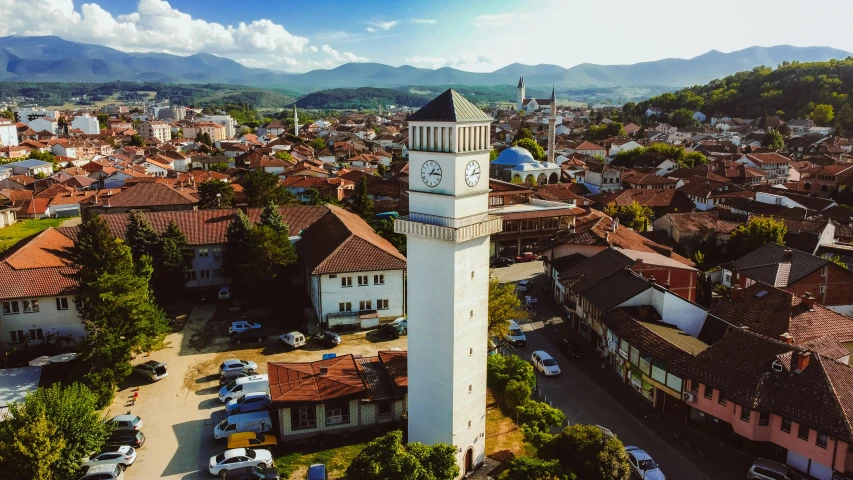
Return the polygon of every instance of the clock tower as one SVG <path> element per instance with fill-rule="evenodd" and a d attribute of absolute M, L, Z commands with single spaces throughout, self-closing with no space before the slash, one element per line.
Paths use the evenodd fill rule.
<path fill-rule="evenodd" d="M 462 476 L 484 461 L 485 439 L 487 331 L 490 234 L 502 231 L 501 218 L 488 215 L 488 183 L 491 118 L 457 92 L 450 88 L 409 117 L 409 216 L 395 220 L 395 232 L 407 235 L 408 281 L 408 440 L 427 444 L 446 443 L 455 446 Z"/>

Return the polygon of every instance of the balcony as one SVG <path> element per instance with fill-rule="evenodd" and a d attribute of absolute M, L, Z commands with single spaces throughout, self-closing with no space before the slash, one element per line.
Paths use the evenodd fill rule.
<path fill-rule="evenodd" d="M 479 222 L 457 227 L 440 225 L 433 223 L 423 223 L 411 217 L 399 217 L 394 224 L 394 231 L 401 234 L 418 236 L 459 243 L 497 233 L 502 231 L 502 221 L 500 217 L 485 215 L 483 219 Z M 466 219 L 446 219 L 448 225 L 453 225 L 455 221 L 461 221 Z M 444 217 L 430 216 L 439 219 Z M 423 214 L 419 214 L 422 219 Z"/>

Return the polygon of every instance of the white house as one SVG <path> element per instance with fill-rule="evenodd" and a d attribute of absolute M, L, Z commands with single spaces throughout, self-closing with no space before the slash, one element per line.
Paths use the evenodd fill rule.
<path fill-rule="evenodd" d="M 29 122 L 30 128 L 37 132 L 47 131 L 54 134 L 58 134 L 58 122 L 54 118 L 48 117 L 39 117 Z"/>
<path fill-rule="evenodd" d="M 87 113 L 85 113 L 74 118 L 71 123 L 70 128 L 75 129 L 80 129 L 84 134 L 91 135 L 95 135 L 100 134 L 100 126 L 97 118 L 91 116 Z"/>
<path fill-rule="evenodd" d="M 633 140 L 627 141 L 614 141 L 611 145 L 608 153 L 610 156 L 614 156 L 618 153 L 624 151 L 629 151 L 638 148 L 643 147 L 639 143 Z"/>
<path fill-rule="evenodd" d="M 0 118 L 0 147 L 17 146 L 18 144 L 18 140 L 16 124 L 4 118 Z"/>
<path fill-rule="evenodd" d="M 24 175 L 35 176 L 41 174 L 48 176 L 53 174 L 53 164 L 43 161 L 35 159 L 27 159 L 19 161 L 5 164 L 5 167 L 11 168 L 14 175 Z"/>

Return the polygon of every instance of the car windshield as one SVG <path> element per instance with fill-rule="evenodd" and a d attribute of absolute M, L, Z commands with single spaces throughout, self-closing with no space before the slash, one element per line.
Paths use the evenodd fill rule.
<path fill-rule="evenodd" d="M 225 429 L 228 424 L 228 423 L 227 419 L 223 420 L 222 420 L 219 425 L 220 430 L 225 430 Z"/>
<path fill-rule="evenodd" d="M 645 460 L 640 460 L 639 463 L 639 468 L 643 471 L 654 470 L 658 467 L 652 459 L 647 459 Z"/>
<path fill-rule="evenodd" d="M 160 365 L 155 368 L 155 372 L 158 374 L 165 374 L 167 370 L 165 365 Z"/>
<path fill-rule="evenodd" d="M 519 329 L 510 329 L 510 336 L 516 337 L 521 336 L 522 336 L 522 331 Z"/>
<path fill-rule="evenodd" d="M 224 452 L 219 454 L 215 457 L 215 459 L 217 464 L 221 463 L 225 458 Z"/>
<path fill-rule="evenodd" d="M 226 387 L 226 390 L 230 391 L 231 390 L 236 386 L 236 380 L 232 380 Z"/>
<path fill-rule="evenodd" d="M 557 362 L 555 360 L 551 359 L 546 359 L 542 362 L 544 366 L 556 366 L 557 364 Z"/>

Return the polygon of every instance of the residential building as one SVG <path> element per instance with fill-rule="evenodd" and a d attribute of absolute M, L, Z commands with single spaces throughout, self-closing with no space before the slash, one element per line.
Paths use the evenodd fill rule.
<path fill-rule="evenodd" d="M 721 182 L 701 177 L 691 177 L 681 181 L 685 183 L 677 189 L 679 191 L 685 193 L 694 203 L 696 209 L 702 211 L 709 210 L 720 204 L 724 204 L 731 199 L 740 198 L 755 198 L 756 194 L 741 187 L 725 182 Z"/>
<path fill-rule="evenodd" d="M 746 221 L 746 217 L 735 215 L 727 215 L 723 212 L 715 211 L 708 211 L 704 212 L 695 212 L 681 213 L 671 212 L 658 218 L 653 222 L 654 230 L 666 232 L 666 235 L 683 248 L 686 255 L 692 255 L 699 246 L 702 241 L 709 237 L 713 238 L 715 244 L 722 245 L 729 239 L 731 232 Z"/>
<path fill-rule="evenodd" d="M 15 123 L 4 118 L 0 118 L 0 147 L 16 147 L 19 143 L 16 125 Z"/>
<path fill-rule="evenodd" d="M 14 175 L 25 175 L 33 177 L 40 175 L 50 176 L 53 172 L 53 165 L 50 163 L 35 159 L 29 159 L 5 164 L 4 167 L 11 168 Z"/>
<path fill-rule="evenodd" d="M 594 194 L 613 191 L 622 189 L 622 172 L 602 162 L 588 162 L 584 176 L 578 178 L 579 183 L 582 183 Z"/>
<path fill-rule="evenodd" d="M 775 152 L 769 153 L 755 153 L 747 154 L 736 161 L 742 163 L 763 170 L 767 179 L 767 183 L 771 185 L 786 183 L 790 177 L 791 159 Z"/>
<path fill-rule="evenodd" d="M 97 117 L 92 117 L 87 112 L 79 116 L 75 117 L 70 124 L 70 128 L 80 130 L 87 135 L 96 135 L 100 134 L 100 125 Z"/>
<path fill-rule="evenodd" d="M 82 217 L 87 218 L 93 213 L 101 214 L 112 213 L 126 213 L 132 210 L 153 211 L 182 210 L 195 210 L 199 199 L 189 191 L 182 188 L 174 188 L 166 184 L 154 182 L 141 182 L 115 194 L 98 198 L 95 202 L 82 205 Z"/>
<path fill-rule="evenodd" d="M 140 123 L 138 131 L 140 136 L 141 136 L 145 139 L 154 138 L 160 142 L 165 143 L 171 140 L 171 128 L 170 124 L 164 121 L 151 120 L 147 120 Z"/>

